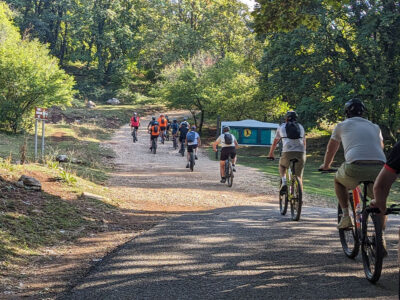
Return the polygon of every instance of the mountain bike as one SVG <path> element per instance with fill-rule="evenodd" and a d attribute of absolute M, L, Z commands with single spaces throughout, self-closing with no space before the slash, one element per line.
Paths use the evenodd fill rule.
<path fill-rule="evenodd" d="M 290 162 L 289 168 L 286 169 L 286 176 L 287 182 L 286 186 L 287 186 L 286 190 L 282 190 L 282 179 L 280 179 L 279 192 L 279 203 L 280 211 L 281 215 L 285 215 L 287 211 L 288 205 L 290 202 L 291 219 L 294 221 L 298 221 L 300 218 L 302 207 L 302 188 L 301 183 L 299 179 L 295 173 L 295 166 L 298 161 L 297 159 L 291 159 Z M 275 160 L 273 157 L 268 157 L 267 159 L 272 161 Z"/>
<path fill-rule="evenodd" d="M 136 143 L 134 142 L 138 141 L 137 136 L 137 130 L 135 127 L 132 131 L 131 136 L 132 134 L 133 139 L 133 143 Z"/>
<path fill-rule="evenodd" d="M 166 130 L 165 139 L 167 141 L 169 141 L 169 130 L 168 129 Z"/>
<path fill-rule="evenodd" d="M 185 147 L 184 143 L 186 142 L 182 141 L 181 143 L 181 147 L 179 151 L 179 154 L 180 152 L 183 158 L 185 151 Z"/>
<path fill-rule="evenodd" d="M 225 166 L 224 166 L 226 182 L 229 187 L 232 187 L 233 183 L 234 173 L 233 174 L 232 160 L 230 156 L 225 161 Z"/>
<path fill-rule="evenodd" d="M 163 131 L 161 131 L 161 132 L 160 136 L 161 134 L 160 139 L 161 143 L 164 144 L 165 140 L 165 132 Z"/>
<path fill-rule="evenodd" d="M 151 153 L 152 152 L 154 154 L 156 154 L 157 146 L 157 138 L 156 138 L 152 139 Z"/>
<path fill-rule="evenodd" d="M 194 167 L 195 163 L 195 157 L 193 149 L 192 152 L 189 152 L 189 167 L 192 172 L 193 172 Z"/>
<path fill-rule="evenodd" d="M 360 186 L 349 193 L 349 213 L 353 226 L 346 229 L 339 229 L 339 235 L 343 250 L 346 256 L 353 259 L 357 256 L 361 247 L 362 258 L 365 276 L 372 283 L 378 282 L 381 274 L 383 259 L 385 250 L 383 245 L 382 228 L 383 224 L 381 219 L 378 215 L 380 209 L 367 206 L 368 199 L 367 194 L 368 185 L 373 184 L 373 181 L 361 181 Z M 393 205 L 387 209 L 386 214 L 399 214 L 400 210 L 399 205 Z M 342 217 L 342 209 L 338 204 L 338 224 Z M 337 171 L 336 169 L 324 170 L 318 169 L 323 173 L 332 173 Z"/>
<path fill-rule="evenodd" d="M 172 139 L 173 143 L 173 146 L 175 150 L 178 148 L 177 138 L 176 135 L 173 135 Z"/>

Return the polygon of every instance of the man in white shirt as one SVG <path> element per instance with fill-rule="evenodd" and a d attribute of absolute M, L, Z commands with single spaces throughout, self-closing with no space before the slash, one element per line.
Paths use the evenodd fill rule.
<path fill-rule="evenodd" d="M 230 156 L 232 160 L 232 168 L 235 173 L 236 171 L 235 165 L 237 160 L 236 149 L 238 147 L 238 143 L 234 135 L 230 133 L 230 127 L 225 125 L 222 129 L 223 132 L 218 138 L 212 145 L 215 152 L 217 151 L 217 145 L 221 144 L 220 167 L 221 183 L 226 183 L 225 170 L 225 159 L 226 161 Z"/>
<path fill-rule="evenodd" d="M 346 120 L 338 124 L 335 128 L 328 143 L 323 164 L 320 169 L 326 170 L 330 169 L 336 153 L 342 143 L 344 151 L 345 161 L 338 170 L 335 176 L 335 190 L 338 200 L 343 212 L 343 215 L 337 227 L 340 229 L 345 229 L 353 226 L 349 213 L 348 205 L 349 201 L 348 195 L 349 191 L 355 189 L 361 181 L 374 181 L 379 173 L 386 160 L 383 150 L 383 139 L 379 126 L 362 117 L 365 110 L 364 104 L 358 99 L 352 99 L 345 104 Z M 369 197 L 373 198 L 372 187 L 369 187 L 368 192 Z"/>
<path fill-rule="evenodd" d="M 286 193 L 287 187 L 286 171 L 290 164 L 290 160 L 297 159 L 295 166 L 295 174 L 302 184 L 303 171 L 306 160 L 306 143 L 305 132 L 303 126 L 297 122 L 297 113 L 294 111 L 287 111 L 285 118 L 285 123 L 279 127 L 267 158 L 274 158 L 274 150 L 281 139 L 283 144 L 282 153 L 279 163 L 279 171 L 282 183 L 280 193 Z"/>

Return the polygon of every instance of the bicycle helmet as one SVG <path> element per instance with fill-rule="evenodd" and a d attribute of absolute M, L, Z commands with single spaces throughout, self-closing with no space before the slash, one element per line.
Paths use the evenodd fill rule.
<path fill-rule="evenodd" d="M 137 116 L 137 113 L 135 112 L 132 114 L 135 116 Z"/>
<path fill-rule="evenodd" d="M 191 131 L 192 129 L 193 131 L 196 130 L 196 126 L 194 125 L 192 125 L 191 127 Z"/>
<path fill-rule="evenodd" d="M 177 119 L 173 119 L 173 123 L 177 123 Z"/>
<path fill-rule="evenodd" d="M 155 121 L 153 125 L 159 125 L 158 121 Z"/>
<path fill-rule="evenodd" d="M 185 121 L 189 118 L 186 117 L 184 117 L 183 120 Z"/>
<path fill-rule="evenodd" d="M 366 108 L 364 104 L 361 100 L 357 98 L 352 98 L 354 99 L 351 99 L 345 103 L 345 113 L 347 118 L 356 117 L 356 116 L 361 117 L 366 109 Z"/>
<path fill-rule="evenodd" d="M 152 116 L 152 120 L 155 121 L 156 119 L 156 117 L 154 116 Z"/>
<path fill-rule="evenodd" d="M 164 114 L 160 114 L 160 117 L 164 117 Z"/>
<path fill-rule="evenodd" d="M 292 110 L 290 111 L 288 111 L 285 116 L 285 120 L 286 119 L 289 121 L 296 121 L 298 116 L 296 112 Z"/>
<path fill-rule="evenodd" d="M 230 127 L 228 126 L 224 126 L 223 125 L 222 130 L 224 133 L 230 131 Z"/>

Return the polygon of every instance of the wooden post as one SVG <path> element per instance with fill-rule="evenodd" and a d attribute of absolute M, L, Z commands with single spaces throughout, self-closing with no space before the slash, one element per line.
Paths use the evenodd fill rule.
<path fill-rule="evenodd" d="M 38 133 L 38 119 L 35 119 L 35 129 L 34 146 L 34 153 L 35 163 L 37 160 L 37 153 L 38 135 L 37 137 Z"/>
<path fill-rule="evenodd" d="M 218 138 L 220 134 L 220 117 L 218 114 L 217 119 L 217 127 L 216 138 Z M 218 160 L 218 144 L 216 148 L 217 149 L 216 154 L 216 160 Z"/>
<path fill-rule="evenodd" d="M 42 152 L 41 150 L 42 158 L 42 162 L 44 162 L 45 150 L 45 121 L 43 118 L 42 123 Z"/>

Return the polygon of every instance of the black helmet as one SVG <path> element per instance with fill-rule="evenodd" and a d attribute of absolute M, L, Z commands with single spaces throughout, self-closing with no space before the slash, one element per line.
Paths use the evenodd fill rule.
<path fill-rule="evenodd" d="M 153 121 L 157 119 L 156 118 L 155 116 L 152 116 L 152 119 Z"/>
<path fill-rule="evenodd" d="M 177 123 L 177 119 L 173 119 L 173 123 Z"/>
<path fill-rule="evenodd" d="M 230 131 L 230 127 L 228 126 L 223 126 L 222 129 L 223 132 L 227 132 Z"/>
<path fill-rule="evenodd" d="M 362 116 L 364 111 L 367 109 L 361 100 L 357 98 L 353 98 L 345 103 L 345 113 L 347 118 L 355 117 L 358 116 Z"/>
<path fill-rule="evenodd" d="M 288 111 L 285 116 L 285 120 L 286 119 L 289 121 L 296 121 L 298 116 L 296 112 L 292 110 L 290 111 Z"/>

